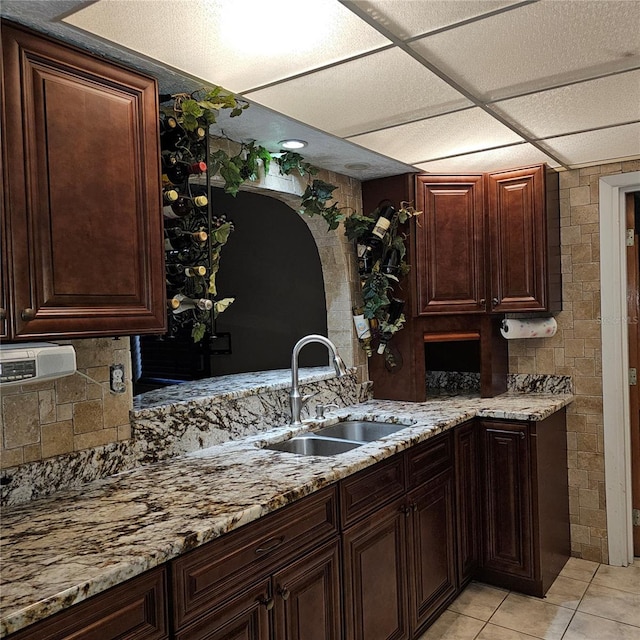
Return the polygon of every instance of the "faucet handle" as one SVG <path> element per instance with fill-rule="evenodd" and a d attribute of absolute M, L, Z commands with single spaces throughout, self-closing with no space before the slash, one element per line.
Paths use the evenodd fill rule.
<path fill-rule="evenodd" d="M 327 409 L 332 408 L 339 408 L 339 405 L 335 403 L 331 403 L 325 404 L 319 403 L 316 407 L 316 419 L 324 419 L 325 417 L 324 413 Z"/>

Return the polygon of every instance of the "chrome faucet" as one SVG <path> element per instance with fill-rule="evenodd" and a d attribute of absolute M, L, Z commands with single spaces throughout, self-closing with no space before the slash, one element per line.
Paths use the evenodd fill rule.
<path fill-rule="evenodd" d="M 348 372 L 347 368 L 339 355 L 335 346 L 328 338 L 318 334 L 311 334 L 300 339 L 293 348 L 291 366 L 292 381 L 290 394 L 291 421 L 291 425 L 301 425 L 301 411 L 305 404 L 314 394 L 302 396 L 299 391 L 298 370 L 298 358 L 300 350 L 306 345 L 313 342 L 317 342 L 325 345 L 331 354 L 336 374 L 340 377 L 345 376 Z"/>

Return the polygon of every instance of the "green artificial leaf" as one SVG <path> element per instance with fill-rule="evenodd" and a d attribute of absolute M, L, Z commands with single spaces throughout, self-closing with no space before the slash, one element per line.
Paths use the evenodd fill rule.
<path fill-rule="evenodd" d="M 324 203 L 332 198 L 332 192 L 338 187 L 317 179 L 315 179 L 312 184 L 312 189 L 315 195 L 315 198 L 322 203 Z"/>
<path fill-rule="evenodd" d="M 374 218 L 362 215 L 353 214 L 346 218 L 344 226 L 345 228 L 345 233 L 348 239 L 352 241 L 355 240 L 364 239 L 369 233 L 375 223 L 375 219 Z"/>
<path fill-rule="evenodd" d="M 219 314 L 223 312 L 234 302 L 235 298 L 225 298 L 218 301 L 214 302 L 214 318 L 216 318 Z"/>
<path fill-rule="evenodd" d="M 190 115 L 196 117 L 196 118 L 202 116 L 204 112 L 202 108 L 195 99 L 186 99 L 181 102 L 180 107 L 184 115 Z"/>
<path fill-rule="evenodd" d="M 219 245 L 223 245 L 227 242 L 232 229 L 231 223 L 228 222 L 223 224 L 212 232 L 213 241 Z"/>
<path fill-rule="evenodd" d="M 272 158 L 271 153 L 265 148 L 261 146 L 258 146 L 258 157 L 262 160 L 264 167 L 265 175 L 269 172 L 270 165 Z"/>
<path fill-rule="evenodd" d="M 194 342 L 199 342 L 203 339 L 206 332 L 206 324 L 199 322 L 194 323 L 191 334 Z"/>

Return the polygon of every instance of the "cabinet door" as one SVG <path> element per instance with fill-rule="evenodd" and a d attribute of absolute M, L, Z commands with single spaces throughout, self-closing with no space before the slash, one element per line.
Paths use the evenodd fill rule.
<path fill-rule="evenodd" d="M 344 561 L 343 565 L 345 621 L 345 637 L 349 640 L 403 640 L 409 638 L 406 551 L 406 518 L 402 510 L 405 505 L 405 499 L 401 498 L 344 532 L 343 543 Z"/>
<path fill-rule="evenodd" d="M 413 587 L 411 593 L 412 607 L 411 611 L 412 627 L 414 633 L 423 627 L 441 607 L 446 606 L 456 592 L 456 557 L 455 522 L 452 473 L 448 471 L 408 494 L 411 512 L 408 519 L 409 527 L 409 566 Z"/>
<path fill-rule="evenodd" d="M 268 578 L 252 587 L 241 589 L 238 594 L 223 606 L 213 610 L 197 622 L 175 633 L 175 640 L 269 640 L 269 613 L 274 605 L 274 601 L 270 594 L 270 584 Z"/>
<path fill-rule="evenodd" d="M 475 420 L 455 428 L 454 434 L 455 442 L 456 518 L 457 522 L 458 557 L 458 579 L 461 586 L 471 580 L 477 569 L 480 550 L 479 508 L 478 503 L 479 494 L 478 479 L 477 429 Z"/>
<path fill-rule="evenodd" d="M 416 198 L 417 206 L 424 213 L 416 220 L 416 310 L 418 315 L 427 315 L 434 312 L 455 313 L 485 312 L 485 288 L 483 176 L 439 176 L 425 175 L 417 177 Z"/>
<path fill-rule="evenodd" d="M 483 473 L 481 489 L 484 527 L 483 572 L 525 578 L 534 578 L 532 519 L 531 449 L 529 434 L 529 425 L 525 423 L 496 423 L 483 420 L 480 424 L 482 441 Z"/>
<path fill-rule="evenodd" d="M 156 81 L 39 35 L 2 24 L 5 144 L 9 197 L 8 217 L 10 233 L 7 249 L 11 286 L 15 338 L 90 336 L 164 332 L 166 326 Z"/>
<path fill-rule="evenodd" d="M 327 545 L 305 556 L 300 560 L 275 575 L 273 579 L 275 603 L 274 614 L 274 637 L 280 640 L 342 640 L 341 592 L 339 540 L 335 539 Z"/>
<path fill-rule="evenodd" d="M 547 226 L 545 206 L 545 173 L 543 165 L 520 170 L 488 174 L 488 200 L 491 276 L 491 311 L 496 312 L 533 311 L 547 310 Z"/>

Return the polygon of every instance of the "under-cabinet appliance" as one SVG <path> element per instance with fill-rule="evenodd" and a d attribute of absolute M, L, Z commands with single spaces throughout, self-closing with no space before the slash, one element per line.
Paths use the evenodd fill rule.
<path fill-rule="evenodd" d="M 0 344 L 0 384 L 5 385 L 24 384 L 30 382 L 48 380 L 70 375 L 76 372 L 76 360 L 75 351 L 72 345 L 61 345 L 43 342 L 33 342 L 18 344 Z"/>

